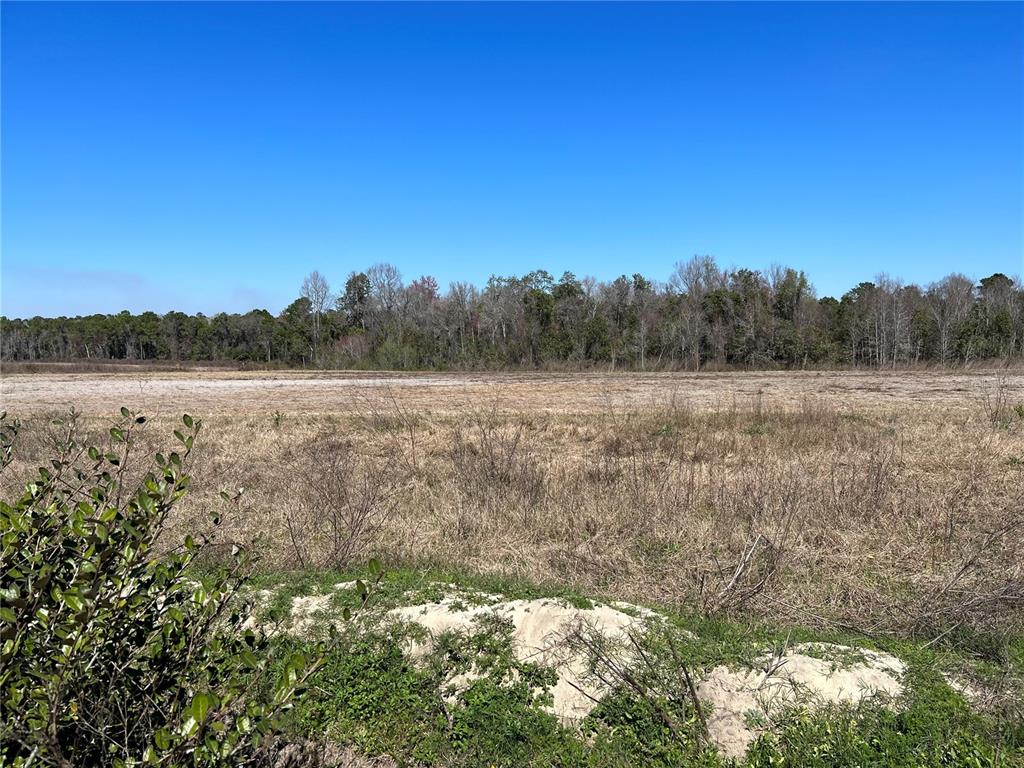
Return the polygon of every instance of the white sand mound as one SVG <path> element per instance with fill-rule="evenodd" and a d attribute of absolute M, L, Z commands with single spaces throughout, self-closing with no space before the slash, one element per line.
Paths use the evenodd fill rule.
<path fill-rule="evenodd" d="M 339 610 L 332 605 L 333 594 L 329 592 L 324 593 L 317 591 L 310 595 L 292 597 L 285 631 L 294 636 L 306 638 L 315 638 L 322 635 L 326 627 L 333 626 L 340 629 L 345 623 Z M 356 589 L 357 581 L 336 582 L 333 586 L 334 593 Z M 263 599 L 257 602 L 261 609 L 266 608 L 270 601 L 265 595 L 273 595 L 269 590 L 263 590 L 258 595 Z M 260 625 L 254 617 L 249 617 L 254 627 Z M 265 628 L 271 635 L 278 630 Z"/>
<path fill-rule="evenodd" d="M 764 728 L 757 724 L 770 722 L 771 717 L 787 707 L 801 705 L 813 710 L 829 704 L 856 704 L 868 696 L 879 695 L 896 698 L 903 692 L 902 678 L 906 668 L 903 662 L 889 654 L 823 643 L 807 643 L 794 647 L 782 656 L 767 656 L 757 660 L 761 668 L 735 671 L 725 666 L 715 667 L 698 685 L 697 691 L 699 699 L 712 705 L 712 710 L 707 719 L 710 735 L 722 754 L 728 757 L 741 757 Z"/>
<path fill-rule="evenodd" d="M 611 640 L 624 640 L 629 630 L 640 626 L 643 620 L 611 606 L 596 604 L 591 609 L 579 609 L 564 601 L 555 599 L 514 600 L 488 605 L 466 605 L 458 595 L 451 595 L 436 603 L 398 608 L 388 612 L 390 617 L 419 624 L 429 632 L 429 639 L 412 646 L 411 653 L 416 658 L 429 652 L 434 638 L 449 630 L 472 630 L 476 619 L 491 614 L 510 620 L 513 626 L 512 637 L 513 650 L 519 660 L 551 666 L 558 674 L 558 681 L 551 691 L 553 703 L 549 710 L 565 722 L 576 721 L 586 716 L 605 693 L 598 684 L 588 679 L 586 658 L 569 649 L 564 639 L 575 630 L 584 627 L 600 632 Z M 454 683 L 468 684 L 473 678 L 463 675 Z"/>
<path fill-rule="evenodd" d="M 505 600 L 501 596 L 462 590 L 452 585 L 453 590 L 439 601 L 395 608 L 385 613 L 385 618 L 418 624 L 427 631 L 425 639 L 409 641 L 408 653 L 418 659 L 431 652 L 437 637 L 448 631 L 473 632 L 481 618 L 492 616 L 510 621 L 512 648 L 518 660 L 545 665 L 557 672 L 557 682 L 550 691 L 553 701 L 548 711 L 570 726 L 587 716 L 608 691 L 590 672 L 590 661 L 578 642 L 569 642 L 580 630 L 603 635 L 614 646 L 625 647 L 632 631 L 640 633 L 661 617 L 654 611 L 625 603 L 595 604 L 582 610 L 561 599 Z M 704 705 L 710 738 L 724 757 L 741 758 L 754 740 L 788 707 L 801 706 L 813 711 L 830 704 L 855 704 L 872 695 L 895 699 L 902 695 L 905 665 L 894 656 L 876 651 L 824 643 L 806 643 L 789 648 L 784 654 L 759 656 L 753 668 L 715 667 L 698 682 L 697 695 Z M 332 592 L 292 597 L 288 633 L 307 637 L 320 631 L 324 622 L 341 623 L 340 612 L 332 607 Z M 446 681 L 456 691 L 465 690 L 479 674 L 471 670 Z M 257 603 L 269 604 L 270 592 L 265 590 L 257 594 Z M 355 588 L 354 582 L 335 584 L 335 591 Z M 629 652 L 618 661 L 631 665 Z"/>
<path fill-rule="evenodd" d="M 328 594 L 313 594 L 315 595 L 293 597 L 290 612 L 291 623 L 289 629 L 291 633 L 300 636 L 310 636 L 325 617 L 331 613 L 331 602 L 332 596 Z"/>
<path fill-rule="evenodd" d="M 969 704 L 976 708 L 984 710 L 991 709 L 998 699 L 995 691 L 982 686 L 961 673 L 951 672 L 943 672 L 942 675 L 948 685 Z"/>

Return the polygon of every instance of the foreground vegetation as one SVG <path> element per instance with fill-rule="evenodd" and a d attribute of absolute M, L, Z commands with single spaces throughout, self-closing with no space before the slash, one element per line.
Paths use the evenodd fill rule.
<path fill-rule="evenodd" d="M 777 718 L 744 759 L 751 765 L 1012 765 L 1024 761 L 1020 689 L 1023 666 L 1020 475 L 1024 453 L 1024 410 L 998 389 L 961 409 L 848 412 L 810 401 L 794 409 L 757 401 L 698 412 L 670 400 L 639 411 L 579 416 L 489 408 L 458 417 L 407 412 L 395 403 L 344 416 L 286 414 L 217 420 L 197 442 L 199 423 L 188 417 L 167 448 L 155 424 L 127 412 L 113 428 L 95 418 L 25 419 L 16 444 L 5 440 L 3 528 L 2 764 L 329 764 L 381 753 L 405 765 L 717 765 L 722 762 L 701 727 L 702 714 L 677 681 L 806 639 L 888 650 L 909 664 L 906 705 L 894 709 L 873 701 L 813 712 L 799 708 Z M 368 617 L 413 599 L 437 600 L 441 583 L 521 598 L 556 595 L 576 604 L 624 598 L 659 609 L 679 640 L 640 684 L 622 684 L 577 726 L 562 723 L 544 709 L 551 673 L 512 654 L 508 627 L 499 622 L 443 637 L 425 661 L 415 663 L 404 653 L 411 628 L 341 619 L 362 610 L 368 594 L 360 589 L 338 592 L 320 621 L 337 627 L 335 636 L 276 631 L 295 596 L 328 594 L 330 584 L 371 574 L 350 569 L 377 553 L 393 565 L 370 598 Z M 469 664 L 485 672 L 452 699 L 441 692 Z M 252 624 L 247 607 L 258 590 L 268 590 Z M 954 678 L 982 695 L 967 703 Z M 259 565 L 248 556 L 250 542 L 264 556 Z M 220 495 L 229 480 L 247 487 Z"/>
<path fill-rule="evenodd" d="M 525 578 L 534 583 L 563 585 L 620 599 L 836 628 L 946 640 L 972 629 L 1010 630 L 1020 625 L 1024 586 L 1024 490 L 1024 424 L 1018 392 L 992 379 L 963 396 L 962 406 L 886 405 L 884 393 L 851 406 L 826 394 L 785 399 L 766 395 L 725 399 L 717 406 L 698 408 L 670 395 L 645 394 L 638 405 L 551 412 L 544 401 L 481 395 L 473 411 L 443 407 L 451 389 L 426 389 L 421 397 L 397 400 L 371 395 L 343 404 L 349 411 L 319 412 L 330 399 L 315 400 L 317 411 L 207 412 L 204 438 L 193 453 L 194 490 L 177 506 L 168 523 L 180 536 L 209 530 L 208 511 L 220 502 L 217 489 L 245 487 L 237 511 L 222 523 L 223 535 L 242 543 L 260 536 L 265 570 L 342 567 L 375 554 L 391 564 L 438 565 Z M 19 449 L 3 484 L 9 498 L 50 458 L 55 434 L 47 414 L 26 414 Z M 169 452 L 164 436 L 176 427 L 168 417 L 154 417 L 136 437 L 140 452 Z M 76 420 L 84 441 L 105 438 L 107 418 L 84 414 Z"/>
<path fill-rule="evenodd" d="M 186 470 L 201 425 L 187 416 L 176 436 L 180 449 L 158 457 L 136 488 L 129 482 L 134 429 L 145 421 L 128 412 L 109 432 L 111 445 L 101 448 L 78 442 L 73 423 L 62 425 L 62 449 L 13 504 L 3 504 L 3 663 L 0 680 L 5 715 L 0 731 L 0 764 L 139 765 L 337 764 L 340 745 L 352 745 L 360 755 L 385 754 L 402 765 L 722 765 L 707 739 L 701 707 L 664 681 L 757 656 L 761 650 L 810 639 L 883 647 L 908 661 L 906 704 L 895 710 L 875 701 L 813 713 L 798 707 L 774 723 L 744 758 L 747 766 L 872 764 L 919 766 L 1014 764 L 1024 758 L 1018 687 L 1024 668 L 1024 640 L 1004 634 L 1002 649 L 984 659 L 916 643 L 666 612 L 667 631 L 678 634 L 670 657 L 617 687 L 577 726 L 566 726 L 544 710 L 552 674 L 539 664 L 519 660 L 512 652 L 508 625 L 483 621 L 472 632 L 443 635 L 426 660 L 415 664 L 404 652 L 411 627 L 380 622 L 345 624 L 350 615 L 402 605 L 410 599 L 439 600 L 447 583 L 519 598 L 555 595 L 582 606 L 590 603 L 588 595 L 502 578 L 406 567 L 382 576 L 376 563 L 368 573 L 318 571 L 263 575 L 248 589 L 247 555 L 217 551 L 216 541 L 187 537 L 182 548 L 160 543 L 168 514 L 191 484 Z M 362 581 L 336 593 L 311 630 L 298 636 L 279 630 L 294 596 L 328 593 L 334 581 L 355 575 L 375 586 L 372 596 Z M 950 671 L 997 694 L 977 712 L 948 683 Z M 448 680 L 472 667 L 479 674 L 456 695 L 444 694 Z M 257 625 L 246 622 L 255 589 L 266 590 Z M 15 430 L 5 423 L 3 461 L 9 464 Z M 656 655 L 655 639 L 647 639 L 648 654 Z M 224 494 L 229 511 L 239 498 Z"/>
<path fill-rule="evenodd" d="M 179 312 L 20 319 L 0 318 L 0 359 L 7 361 L 68 360 L 230 361 L 274 365 L 400 369 L 456 369 L 526 367 L 698 370 L 707 365 L 758 368 L 846 365 L 892 366 L 921 363 L 955 364 L 1024 357 L 1024 290 L 1019 282 L 998 272 L 975 283 L 954 273 L 928 286 L 907 285 L 884 275 L 854 287 L 839 298 L 817 296 L 804 273 L 778 267 L 764 273 L 745 269 L 722 270 L 707 256 L 680 263 L 664 285 L 637 273 L 604 283 L 566 273 L 558 281 L 542 269 L 520 277 L 492 277 L 482 291 L 467 283 L 453 283 L 443 296 L 435 279 L 426 275 L 405 285 L 397 269 L 387 264 L 349 275 L 342 290 L 334 294 L 325 278 L 315 271 L 303 283 L 301 296 L 275 317 L 262 308 L 243 314 L 189 315 Z"/>
<path fill-rule="evenodd" d="M 322 682 L 296 705 L 284 726 L 296 737 L 324 738 L 355 745 L 363 754 L 387 754 L 401 764 L 450 765 L 612 765 L 717 766 L 725 763 L 707 743 L 696 710 L 678 687 L 668 696 L 654 686 L 639 693 L 625 685 L 605 700 L 576 728 L 566 727 L 537 707 L 545 701 L 529 684 L 543 683 L 543 670 L 520 662 L 510 653 L 507 627 L 482 624 L 477 632 L 448 637 L 425 663 L 414 664 L 403 654 L 404 634 L 394 628 L 360 632 L 350 646 L 327 662 Z M 886 641 L 756 622 L 739 622 L 668 613 L 670 626 L 697 639 L 681 641 L 669 675 L 685 667 L 703 672 L 715 665 L 749 659 L 765 649 L 813 639 L 886 649 L 908 660 L 909 706 L 895 713 L 872 701 L 855 708 L 835 708 L 816 714 L 798 709 L 774 724 L 774 734 L 760 739 L 742 763 L 751 766 L 818 766 L 873 765 L 898 766 L 1015 765 L 1024 759 L 1024 736 L 1018 703 L 977 713 L 946 682 L 949 670 L 964 670 L 996 687 L 1024 673 L 1024 643 L 1015 638 L 1008 661 L 983 661 L 905 641 Z M 558 597 L 586 606 L 590 598 L 572 591 L 539 588 L 526 582 L 441 570 L 401 569 L 387 573 L 374 600 L 382 607 L 401 605 L 412 599 L 438 599 L 443 592 L 432 585 L 451 583 L 517 598 Z M 334 582 L 359 575 L 359 571 L 268 575 L 259 584 L 275 593 L 268 616 L 286 622 L 289 597 L 331 592 Z M 483 654 L 486 673 L 447 705 L 439 694 L 452 675 Z M 336 592 L 324 621 L 359 603 L 358 593 Z M 288 639 L 289 646 L 306 650 L 308 641 Z"/>
<path fill-rule="evenodd" d="M 579 726 L 566 726 L 544 710 L 552 673 L 513 655 L 508 626 L 490 621 L 467 634 L 445 634 L 425 661 L 416 665 L 403 651 L 409 628 L 372 624 L 331 631 L 328 641 L 264 630 L 275 620 L 287 622 L 290 597 L 327 593 L 332 582 L 354 574 L 320 569 L 301 574 L 264 574 L 254 586 L 267 592 L 255 630 L 246 621 L 246 553 L 217 554 L 209 542 L 187 537 L 182 548 L 159 547 L 166 517 L 191 482 L 184 472 L 201 425 L 188 417 L 176 435 L 181 451 L 159 456 L 136 489 L 127 482 L 133 429 L 145 420 L 126 411 L 104 450 L 77 441 L 73 424 L 66 424 L 60 451 L 13 505 L 3 503 L 3 668 L 0 678 L 4 707 L 0 763 L 16 765 L 279 765 L 284 758 L 330 765 L 339 743 L 351 745 L 362 755 L 384 754 L 404 765 L 721 765 L 697 704 L 663 682 L 755 656 L 762 649 L 808 639 L 854 642 L 847 636 L 668 612 L 666 616 L 683 644 L 672 652 L 668 676 L 657 668 L 617 686 Z M 877 701 L 815 714 L 799 708 L 775 722 L 744 759 L 747 765 L 1008 765 L 1024 758 L 1024 737 L 1016 698 L 1024 664 L 1023 639 L 1006 635 L 1005 657 L 977 660 L 895 639 L 882 642 L 909 662 L 907 704 L 896 712 Z M 407 602 L 412 592 L 429 601 L 443 595 L 436 586 L 453 583 L 521 598 L 557 594 L 520 582 L 439 570 L 399 569 L 382 580 L 375 563 L 373 605 L 378 611 Z M 315 630 L 367 608 L 371 595 L 359 581 L 355 588 L 337 592 Z M 978 713 L 947 684 L 949 671 L 1000 692 Z M 454 698 L 444 692 L 447 681 L 472 668 L 479 675 Z M 10 463 L 14 428 L 4 425 L 4 464 Z M 588 605 L 587 595 L 558 590 L 557 597 Z"/>
<path fill-rule="evenodd" d="M 207 576 L 205 587 L 195 580 L 194 563 L 205 547 L 190 536 L 170 552 L 155 550 L 168 513 L 189 487 L 186 464 L 201 423 L 184 416 L 184 432 L 177 432 L 181 450 L 158 456 L 137 487 L 125 483 L 133 427 L 146 421 L 125 411 L 122 421 L 109 429 L 112 446 L 106 451 L 78 441 L 72 425 L 68 425 L 51 460 L 13 503 L 0 502 L 0 550 L 3 562 L 0 583 L 0 695 L 4 716 L 0 731 L 0 764 L 69 766 L 192 765 L 237 765 L 260 757 L 274 740 L 274 715 L 285 707 L 314 668 L 301 653 L 281 658 L 262 636 L 243 631 L 238 613 L 228 613 L 247 561 L 246 552 L 236 549 L 228 563 Z M 2 421 L 2 466 L 9 464 L 18 425 Z M 251 687 L 271 678 L 273 682 L 267 692 Z"/>

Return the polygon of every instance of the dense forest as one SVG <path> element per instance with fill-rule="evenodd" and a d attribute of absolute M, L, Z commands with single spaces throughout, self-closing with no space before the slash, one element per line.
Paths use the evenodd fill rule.
<path fill-rule="evenodd" d="M 929 361 L 948 364 L 1024 356 L 1024 284 L 997 272 L 977 283 L 957 273 L 924 287 L 881 276 L 852 288 L 840 298 L 818 298 L 804 273 L 788 268 L 723 270 L 708 256 L 677 264 L 669 280 L 661 284 L 638 274 L 603 282 L 566 273 L 557 279 L 541 269 L 520 277 L 492 277 L 483 288 L 456 281 L 442 294 L 435 279 L 426 275 L 405 284 L 397 268 L 386 264 L 351 273 L 336 294 L 322 274 L 313 271 L 302 284 L 299 297 L 276 316 L 260 308 L 244 314 L 189 315 L 179 312 L 20 319 L 0 318 L 0 356 L 6 361 L 109 360 L 229 361 L 269 365 L 400 369 L 530 367 L 699 368 L 704 366 L 795 367 L 814 365 L 892 366 Z"/>

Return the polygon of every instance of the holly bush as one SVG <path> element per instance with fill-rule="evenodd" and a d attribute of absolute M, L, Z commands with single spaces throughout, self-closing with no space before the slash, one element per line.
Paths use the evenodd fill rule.
<path fill-rule="evenodd" d="M 132 452 L 133 434 L 146 420 L 123 408 L 102 448 L 81 439 L 75 415 L 61 422 L 51 466 L 41 468 L 19 498 L 0 505 L 0 765 L 103 766 L 166 765 L 210 766 L 254 764 L 269 759 L 279 716 L 323 661 L 297 652 L 278 659 L 263 633 L 245 630 L 242 589 L 254 560 L 248 548 L 235 546 L 218 558 L 211 557 L 212 539 L 188 536 L 175 547 L 160 540 L 169 514 L 189 488 L 188 463 L 202 422 L 185 415 L 175 435 L 176 451 L 139 460 Z M 0 465 L 7 467 L 16 448 L 17 423 L 0 414 Z M 199 557 L 217 564 L 196 569 Z"/>

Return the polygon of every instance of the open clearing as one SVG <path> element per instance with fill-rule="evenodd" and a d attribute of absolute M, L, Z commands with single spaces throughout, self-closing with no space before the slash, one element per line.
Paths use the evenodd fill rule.
<path fill-rule="evenodd" d="M 80 430 L 100 441 L 123 405 L 150 418 L 136 436 L 146 451 L 173 449 L 170 433 L 184 411 L 206 423 L 194 454 L 193 489 L 177 514 L 183 531 L 198 528 L 223 488 L 246 488 L 226 524 L 242 540 L 260 536 L 269 568 L 345 566 L 372 553 L 400 563 L 423 562 L 578 586 L 631 602 L 649 600 L 872 629 L 930 631 L 1017 619 L 1021 605 L 1013 601 L 1024 580 L 1024 532 L 1018 524 L 1024 500 L 1024 371 L 788 372 L 669 374 L 509 374 L 287 373 L 18 374 L 2 377 L 3 410 L 25 422 L 7 489 L 48 460 L 55 416 L 76 408 Z"/>
<path fill-rule="evenodd" d="M 818 759 L 830 751 L 865 764 L 948 765 L 1018 765 L 1024 743 L 1024 372 L 1012 370 L 969 372 L 798 372 L 677 374 L 525 374 L 269 373 L 21 374 L 2 377 L 3 409 L 22 422 L 14 461 L 0 481 L 6 498 L 48 461 L 60 428 L 52 420 L 74 406 L 80 437 L 103 447 L 123 405 L 149 418 L 134 434 L 133 458 L 181 448 L 171 435 L 185 411 L 205 422 L 191 458 L 192 487 L 169 519 L 169 537 L 211 532 L 210 510 L 225 511 L 216 540 L 253 542 L 261 555 L 256 626 L 282 623 L 274 642 L 301 643 L 324 622 L 347 630 L 340 608 L 358 606 L 350 587 L 371 555 L 388 571 L 370 616 L 324 673 L 324 682 L 294 713 L 295 732 L 408 764 L 719 765 L 722 757 L 744 758 L 751 765 L 843 765 Z M 565 627 L 579 619 L 607 632 L 614 647 L 576 632 L 571 654 L 562 656 Z M 240 489 L 245 492 L 225 505 L 218 491 Z M 150 465 L 134 460 L 128 475 L 138 478 Z M 694 675 L 689 699 L 682 673 Z"/>
<path fill-rule="evenodd" d="M 238 373 L 26 374 L 4 375 L 0 386 L 4 407 L 17 414 L 63 409 L 72 405 L 87 414 L 108 415 L 125 405 L 151 415 L 172 414 L 187 408 L 197 414 L 274 412 L 343 412 L 362 409 L 368 397 L 392 397 L 404 407 L 434 413 L 455 413 L 480 406 L 483 401 L 499 400 L 503 409 L 553 413 L 596 412 L 612 408 L 641 408 L 674 395 L 696 408 L 725 407 L 736 402 L 747 404 L 760 393 L 777 405 L 794 406 L 807 399 L 824 399 L 842 408 L 888 408 L 930 406 L 959 409 L 973 405 L 1000 383 L 1014 402 L 1024 400 L 1024 372 L 927 372 L 826 371 L 814 372 L 684 373 L 563 373 L 293 373 Z"/>

